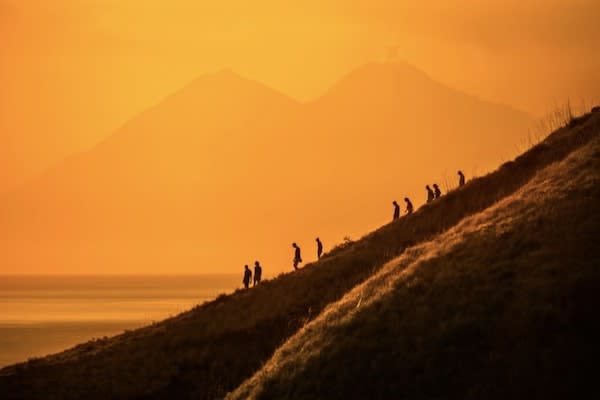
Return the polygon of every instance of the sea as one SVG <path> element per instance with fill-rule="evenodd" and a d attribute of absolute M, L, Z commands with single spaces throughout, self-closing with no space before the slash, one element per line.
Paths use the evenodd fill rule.
<path fill-rule="evenodd" d="M 58 352 L 91 339 L 119 334 L 126 330 L 138 328 L 180 313 L 224 293 L 230 293 L 241 285 L 239 275 L 218 274 L 201 275 L 145 276 L 0 276 L 0 367 Z"/>

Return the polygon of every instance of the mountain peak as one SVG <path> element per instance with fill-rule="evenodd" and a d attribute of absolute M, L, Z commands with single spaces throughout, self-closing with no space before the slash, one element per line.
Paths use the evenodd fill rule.
<path fill-rule="evenodd" d="M 226 80 L 228 79 L 242 81 L 248 81 L 250 80 L 243 77 L 229 68 L 223 68 L 218 70 L 204 74 L 198 77 L 195 81 L 202 80 L 217 80 L 222 79 Z"/>
<path fill-rule="evenodd" d="M 439 88 L 444 86 L 433 80 L 424 72 L 415 67 L 409 63 L 389 62 L 382 63 L 378 62 L 372 62 L 360 66 L 351 71 L 344 76 L 325 93 L 317 102 L 326 101 L 331 101 L 336 102 L 340 99 L 354 99 L 357 101 L 369 101 L 370 98 L 375 99 L 397 94 L 402 91 L 406 93 L 411 89 L 421 91 L 426 90 L 431 87 Z"/>
<path fill-rule="evenodd" d="M 424 78 L 429 79 L 426 73 L 411 64 L 407 62 L 370 62 L 356 68 L 348 74 L 342 80 L 352 77 L 374 77 L 383 75 L 386 76 L 401 76 L 399 77 L 408 76 Z"/>
<path fill-rule="evenodd" d="M 169 99 L 185 99 L 186 102 L 204 102 L 241 101 L 245 99 L 247 101 L 273 102 L 291 105 L 298 104 L 295 100 L 281 92 L 257 81 L 243 76 L 235 72 L 228 68 L 224 68 L 213 72 L 204 74 L 198 77 L 181 89 L 170 96 Z"/>

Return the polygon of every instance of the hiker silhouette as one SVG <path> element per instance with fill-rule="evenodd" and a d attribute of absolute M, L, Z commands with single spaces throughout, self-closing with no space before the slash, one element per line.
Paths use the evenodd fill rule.
<path fill-rule="evenodd" d="M 292 247 L 296 248 L 295 249 L 293 262 L 293 266 L 295 270 L 298 270 L 298 264 L 302 262 L 301 256 L 301 252 L 300 248 L 296 243 L 292 243 Z"/>
<path fill-rule="evenodd" d="M 245 288 L 248 289 L 251 279 L 252 273 L 249 268 L 248 265 L 245 265 L 244 268 L 244 272 L 243 283 Z"/>
<path fill-rule="evenodd" d="M 406 211 L 407 215 L 408 215 L 412 214 L 413 210 L 413 205 L 409 198 L 405 197 L 404 200 L 406 203 Z"/>
<path fill-rule="evenodd" d="M 435 200 L 436 199 L 440 197 L 441 197 L 441 191 L 438 186 L 437 184 L 433 184 L 434 192 L 435 196 Z"/>
<path fill-rule="evenodd" d="M 392 204 L 394 205 L 393 221 L 399 218 L 400 214 L 400 208 L 397 202 L 394 200 Z"/>
<path fill-rule="evenodd" d="M 322 241 L 321 243 L 320 238 L 317 237 L 316 239 L 317 247 L 317 258 L 320 259 L 322 254 L 323 248 Z"/>
<path fill-rule="evenodd" d="M 262 268 L 260 265 L 259 261 L 255 261 L 254 274 L 253 286 L 255 286 L 260 283 L 262 275 Z"/>
<path fill-rule="evenodd" d="M 463 186 L 465 183 L 465 177 L 462 171 L 460 170 L 458 171 L 459 179 L 459 187 Z"/>
<path fill-rule="evenodd" d="M 430 185 L 426 185 L 427 195 L 427 203 L 429 203 L 434 200 L 435 196 L 434 192 L 433 191 L 429 186 Z"/>

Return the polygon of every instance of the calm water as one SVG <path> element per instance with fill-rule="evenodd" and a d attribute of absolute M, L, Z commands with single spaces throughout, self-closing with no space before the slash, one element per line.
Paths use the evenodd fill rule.
<path fill-rule="evenodd" d="M 186 310 L 197 304 L 213 298 L 222 293 L 228 293 L 239 287 L 240 279 L 238 275 L 197 275 L 193 276 L 169 276 L 83 277 L 70 276 L 52 277 L 14 277 L 0 276 L 0 367 L 62 350 L 89 339 L 117 334 L 124 330 L 143 326 L 153 321 L 157 321 Z"/>

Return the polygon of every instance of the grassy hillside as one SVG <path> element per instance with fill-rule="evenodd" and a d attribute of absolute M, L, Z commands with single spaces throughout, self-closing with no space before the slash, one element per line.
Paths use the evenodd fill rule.
<path fill-rule="evenodd" d="M 579 118 L 515 160 L 420 209 L 414 214 L 387 225 L 358 241 L 334 250 L 321 260 L 297 272 L 283 275 L 254 289 L 223 296 L 169 320 L 112 338 L 90 342 L 60 354 L 0 370 L 0 391 L 5 399 L 63 399 L 180 398 L 211 399 L 223 397 L 257 372 L 261 371 L 231 396 L 244 397 L 247 393 L 276 398 L 289 394 L 302 399 L 316 390 L 324 394 L 329 386 L 342 394 L 364 376 L 375 382 L 371 388 L 364 385 L 361 390 L 381 389 L 377 382 L 404 387 L 402 379 L 424 376 L 420 387 L 430 387 L 432 377 L 420 362 L 447 362 L 470 349 L 471 343 L 491 325 L 512 322 L 510 311 L 501 300 L 507 296 L 509 300 L 520 288 L 529 290 L 521 302 L 510 305 L 517 316 L 530 308 L 518 309 L 519 304 L 531 304 L 532 309 L 544 308 L 545 286 L 533 287 L 526 282 L 535 275 L 521 277 L 513 269 L 520 257 L 533 257 L 534 251 L 550 246 L 547 261 L 559 266 L 565 263 L 555 239 L 565 239 L 565 246 L 575 246 L 571 237 L 579 237 L 582 228 L 590 234 L 598 227 L 597 218 L 568 228 L 556 223 L 567 217 L 582 219 L 581 215 L 563 214 L 572 209 L 550 205 L 542 199 L 571 199 L 593 215 L 588 198 L 597 202 L 597 188 L 587 186 L 590 181 L 597 183 L 597 153 L 589 150 L 600 132 L 600 113 Z M 295 349 L 313 326 L 330 333 L 323 321 L 354 301 L 361 288 L 373 287 L 372 293 L 361 300 L 354 329 L 358 336 L 349 334 L 347 343 L 337 337 L 339 331 L 331 330 L 331 340 L 337 339 L 340 345 L 327 347 L 318 341 L 306 342 L 307 354 L 323 354 L 322 364 L 301 361 L 320 359 L 298 351 L 299 360 L 285 349 Z M 402 289 L 419 294 L 414 303 L 393 302 L 401 313 L 391 315 L 384 300 L 399 291 L 403 274 L 396 275 L 399 265 L 415 270 L 408 260 L 424 258 L 425 252 L 437 268 L 422 268 L 423 271 L 462 271 L 456 278 L 440 279 L 440 287 L 425 285 L 426 278 Z M 494 254 L 502 268 L 496 267 L 497 280 L 481 286 L 495 291 L 468 305 L 468 289 L 485 278 L 474 274 L 468 262 L 481 257 L 483 265 Z M 564 167 L 550 166 L 556 170 L 540 171 L 578 149 L 584 149 L 568 160 L 582 160 L 574 171 L 589 178 L 580 192 L 559 174 Z M 518 335 L 529 327 L 515 317 L 514 343 L 498 341 L 495 359 L 501 366 L 511 361 L 501 346 L 527 347 L 528 342 Z M 413 357 L 411 373 L 399 380 L 396 371 L 387 375 L 384 366 L 389 354 Z M 528 229 L 544 233 L 539 240 L 520 240 L 517 233 L 526 228 L 528 220 L 517 220 L 521 206 L 542 216 Z M 532 178 L 564 186 L 565 193 L 533 183 L 526 187 L 541 191 L 539 204 L 524 197 L 528 189 L 522 189 Z M 415 322 L 406 326 L 403 346 L 423 350 L 402 353 L 389 346 L 396 339 L 404 314 Z M 315 378 L 314 387 L 304 380 L 303 372 L 319 375 L 319 367 L 328 373 L 337 369 L 340 376 L 327 383 Z M 494 222 L 493 215 L 507 228 L 507 247 L 497 245 L 495 230 L 485 231 Z M 573 249 L 584 257 L 596 248 L 589 236 Z M 505 319 L 481 320 L 469 319 L 470 306 L 487 315 L 503 315 Z M 458 310 L 456 302 L 465 307 L 455 319 L 439 325 L 436 318 Z M 447 382 L 459 384 L 453 377 L 457 370 L 440 368 Z M 346 359 L 350 345 L 355 346 L 362 359 Z M 463 228 L 473 239 L 473 250 L 459 244 L 465 242 Z M 561 298 L 568 307 L 574 299 L 567 290 Z M 548 244 L 540 239 L 550 236 L 550 228 L 556 238 Z M 457 349 L 449 354 L 437 350 L 447 346 Z M 476 360 L 468 359 L 470 371 L 476 371 Z M 514 215 L 501 210 L 514 203 Z M 447 307 L 436 300 L 452 296 Z M 362 342 L 375 352 L 369 354 L 358 345 Z M 498 219 L 505 214 L 515 219 L 514 230 L 509 219 Z M 284 365 L 291 366 L 288 374 L 278 374 Z M 429 305 L 427 293 L 439 290 L 430 299 L 435 301 Z M 356 367 L 366 374 L 349 375 Z M 393 327 L 380 323 L 381 319 L 393 321 Z M 445 252 L 454 256 L 441 258 L 434 255 Z M 431 342 L 430 332 L 441 342 Z M 451 229 L 466 217 L 460 228 Z M 503 285 L 514 281 L 523 286 Z M 495 207 L 482 214 L 476 214 L 491 206 Z M 444 266 L 443 260 L 457 259 Z M 372 328 L 358 329 L 373 322 Z M 571 258 L 575 266 L 580 256 Z M 420 311 L 434 308 L 436 313 Z M 273 360 L 272 355 L 284 343 Z"/>
<path fill-rule="evenodd" d="M 286 342 L 258 372 L 227 399 L 388 398 L 441 399 L 578 398 L 595 390 L 595 368 L 600 350 L 600 323 L 598 317 L 600 278 L 600 136 L 596 135 L 592 142 L 571 154 L 568 158 L 538 171 L 532 179 L 515 193 L 482 212 L 465 219 L 456 226 L 431 240 L 411 247 L 337 302 L 327 307 L 321 315 Z"/>

